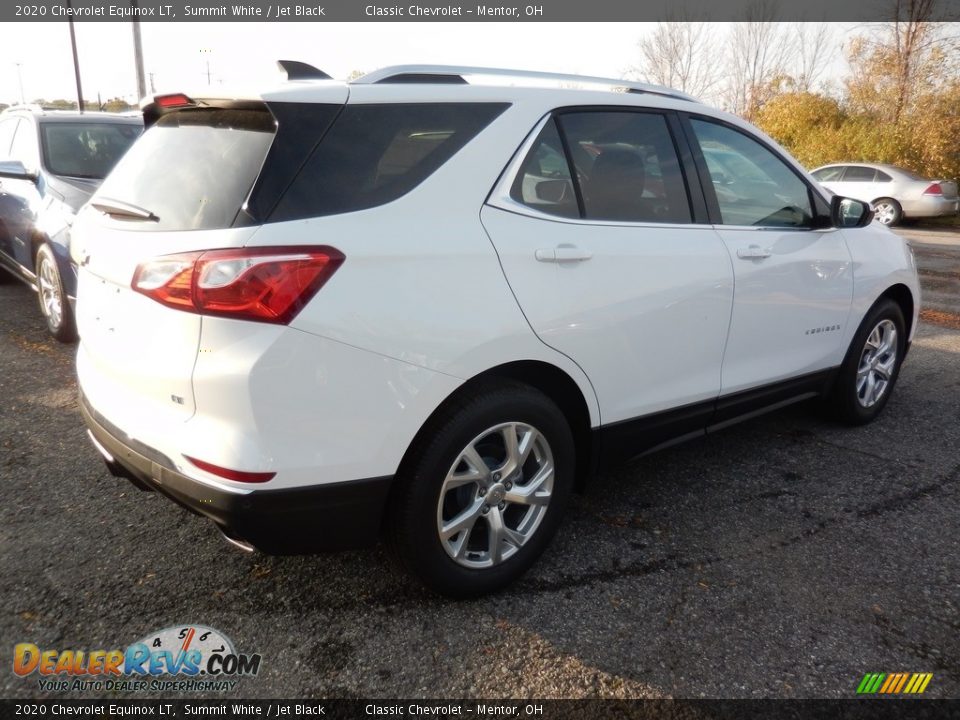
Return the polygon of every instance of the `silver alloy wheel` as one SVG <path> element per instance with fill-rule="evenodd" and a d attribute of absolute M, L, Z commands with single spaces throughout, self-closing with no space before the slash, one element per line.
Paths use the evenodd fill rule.
<path fill-rule="evenodd" d="M 890 226 L 897 218 L 898 213 L 896 208 L 891 201 L 881 201 L 875 205 L 875 219 L 882 224 Z"/>
<path fill-rule="evenodd" d="M 42 310 L 52 327 L 59 328 L 63 320 L 63 299 L 58 274 L 49 257 L 45 252 L 40 255 L 40 265 L 38 271 L 39 290 Z"/>
<path fill-rule="evenodd" d="M 894 372 L 898 355 L 898 333 L 895 325 L 890 319 L 883 319 L 875 326 L 869 335 L 862 352 L 857 372 L 856 387 L 857 399 L 862 407 L 869 408 L 876 404 L 886 393 Z"/>
<path fill-rule="evenodd" d="M 472 569 L 489 568 L 508 560 L 534 535 L 544 518 L 552 495 L 554 480 L 554 464 L 552 451 L 544 435 L 534 427 L 526 423 L 510 422 L 493 426 L 477 436 L 461 451 L 449 470 L 440 491 L 437 510 L 437 528 L 443 549 L 459 564 Z"/>

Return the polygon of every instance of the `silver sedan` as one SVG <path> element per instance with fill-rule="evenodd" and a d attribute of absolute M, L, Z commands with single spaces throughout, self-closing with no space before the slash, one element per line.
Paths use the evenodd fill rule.
<path fill-rule="evenodd" d="M 872 203 L 876 220 L 886 225 L 895 225 L 905 218 L 939 217 L 957 214 L 960 206 L 956 182 L 926 179 L 909 171 L 892 165 L 864 163 L 839 163 L 823 166 L 812 171 L 812 175 L 826 188 L 836 194 Z"/>

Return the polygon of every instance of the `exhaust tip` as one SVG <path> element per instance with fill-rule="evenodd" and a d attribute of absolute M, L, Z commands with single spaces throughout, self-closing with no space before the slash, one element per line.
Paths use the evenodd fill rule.
<path fill-rule="evenodd" d="M 253 545 L 246 541 L 232 536 L 221 526 L 215 524 L 223 538 L 231 545 L 245 552 L 252 553 L 257 549 Z"/>

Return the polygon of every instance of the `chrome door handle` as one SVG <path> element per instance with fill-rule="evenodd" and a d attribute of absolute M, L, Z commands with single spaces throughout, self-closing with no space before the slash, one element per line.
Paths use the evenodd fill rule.
<path fill-rule="evenodd" d="M 770 250 L 766 248 L 762 248 L 758 245 L 751 245 L 746 248 L 739 248 L 737 251 L 737 256 L 742 259 L 762 259 L 769 258 L 772 254 Z"/>
<path fill-rule="evenodd" d="M 588 251 L 569 245 L 562 245 L 555 248 L 549 249 L 537 249 L 535 252 L 535 259 L 541 262 L 555 262 L 559 263 L 568 262 L 580 262 L 588 260 L 592 257 L 592 253 Z"/>

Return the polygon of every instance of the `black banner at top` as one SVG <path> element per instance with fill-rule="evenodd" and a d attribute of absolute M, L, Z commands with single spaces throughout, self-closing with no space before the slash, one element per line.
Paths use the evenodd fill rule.
<path fill-rule="evenodd" d="M 353 22 L 361 21 L 574 22 L 624 22 L 681 19 L 701 20 L 722 21 L 762 20 L 867 22 L 893 20 L 899 8 L 902 20 L 909 4 L 892 0 L 793 0 L 764 5 L 760 15 L 758 0 L 686 0 L 680 3 L 663 0 L 498 0 L 434 0 L 411 3 L 399 0 L 241 0 L 232 3 L 203 0 L 35 0 L 0 4 L 0 21 L 87 21 L 204 22 Z M 952 21 L 960 19 L 960 0 L 935 0 L 932 21 Z"/>

